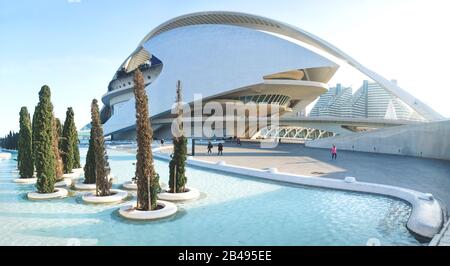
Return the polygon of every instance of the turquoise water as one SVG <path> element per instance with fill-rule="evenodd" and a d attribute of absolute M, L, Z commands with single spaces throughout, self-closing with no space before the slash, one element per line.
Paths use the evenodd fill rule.
<path fill-rule="evenodd" d="M 173 217 L 153 222 L 130 222 L 119 217 L 117 211 L 119 205 L 88 205 L 81 203 L 79 191 L 67 199 L 39 202 L 33 202 L 26 199 L 26 193 L 35 189 L 33 185 L 17 185 L 11 181 L 18 175 L 14 171 L 16 162 L 12 160 L 1 160 L 0 168 L 0 245 L 198 245 L 365 245 L 369 239 L 377 238 L 383 245 L 419 245 L 418 241 L 409 233 L 405 226 L 412 208 L 404 202 L 385 197 L 321 189 L 314 189 L 236 176 L 194 168 L 187 168 L 188 184 L 199 189 L 203 194 L 201 200 L 179 204 L 179 212 Z M 118 150 L 109 150 L 110 162 L 113 174 L 117 177 L 115 187 L 131 178 L 134 171 L 135 156 Z M 157 160 L 154 165 L 161 176 L 161 182 L 168 183 L 167 162 Z"/>

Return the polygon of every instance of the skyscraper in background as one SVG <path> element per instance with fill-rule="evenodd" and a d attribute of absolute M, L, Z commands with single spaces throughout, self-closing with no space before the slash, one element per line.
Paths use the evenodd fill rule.
<path fill-rule="evenodd" d="M 319 116 L 325 116 L 348 117 L 352 117 L 352 88 L 348 87 L 344 87 L 343 88 L 341 84 L 337 84 L 337 86 L 333 88 L 330 88 L 328 92 L 321 96 L 316 104 L 310 112 L 310 116 L 318 117 Z"/>
<path fill-rule="evenodd" d="M 321 96 L 309 114 L 312 117 L 328 116 L 335 117 L 387 119 L 394 120 L 400 120 L 423 121 L 424 119 L 397 97 L 393 95 L 382 87 L 377 83 L 365 80 L 360 88 L 352 95 L 352 88 L 344 87 L 340 84 L 333 88 Z M 392 82 L 397 83 L 394 79 Z"/>

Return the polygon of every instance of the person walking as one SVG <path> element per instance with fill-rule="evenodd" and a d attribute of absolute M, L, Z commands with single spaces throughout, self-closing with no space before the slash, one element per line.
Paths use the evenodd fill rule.
<path fill-rule="evenodd" d="M 212 141 L 209 141 L 207 147 L 207 152 L 209 155 L 212 154 L 212 150 L 213 146 L 211 142 Z"/>
<path fill-rule="evenodd" d="M 337 158 L 337 149 L 335 145 L 333 143 L 332 149 L 331 147 L 332 160 L 336 160 Z"/>
<path fill-rule="evenodd" d="M 223 155 L 223 145 L 224 144 L 220 143 L 218 145 L 218 155 Z"/>
<path fill-rule="evenodd" d="M 236 141 L 237 145 L 242 146 L 241 140 L 238 136 Z"/>

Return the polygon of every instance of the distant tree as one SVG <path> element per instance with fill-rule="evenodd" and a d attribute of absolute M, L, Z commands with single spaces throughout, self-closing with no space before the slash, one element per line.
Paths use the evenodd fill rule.
<path fill-rule="evenodd" d="M 148 107 L 148 98 L 146 94 L 143 75 L 139 69 L 136 69 L 134 77 L 134 91 L 135 97 L 136 119 L 137 145 L 136 165 L 137 193 L 137 209 L 145 211 L 157 209 L 157 195 L 160 191 L 159 180 L 159 176 L 154 169 L 152 152 L 151 148 L 153 131 L 152 131 Z"/>
<path fill-rule="evenodd" d="M 61 145 L 62 157 L 64 168 L 64 173 L 71 173 L 74 165 L 74 146 L 73 142 L 75 141 L 73 138 L 74 118 L 73 108 L 69 107 L 66 112 L 66 116 L 63 128 L 62 135 L 62 143 Z"/>
<path fill-rule="evenodd" d="M 110 170 L 106 152 L 104 144 L 104 139 L 102 125 L 100 120 L 100 116 L 98 104 L 97 99 L 93 99 L 91 106 L 91 135 L 93 142 L 93 156 L 95 165 L 94 165 L 96 181 L 96 196 L 106 196 L 110 195 L 111 183 L 109 179 L 109 174 Z"/>
<path fill-rule="evenodd" d="M 5 136 L 2 138 L 0 138 L 0 147 L 11 150 L 17 150 L 18 148 L 18 144 L 19 134 L 15 132 L 11 131 L 9 131 L 9 133 Z"/>
<path fill-rule="evenodd" d="M 32 151 L 32 139 L 31 122 L 30 115 L 26 107 L 22 107 L 20 111 L 20 126 L 18 146 L 18 164 L 19 174 L 21 178 L 32 178 L 34 173 L 34 165 Z"/>
<path fill-rule="evenodd" d="M 43 193 L 54 193 L 54 186 L 56 179 L 56 170 L 55 172 L 56 162 L 55 153 L 53 148 L 54 138 L 54 129 L 53 106 L 50 99 L 51 95 L 50 88 L 46 85 L 41 88 L 39 95 L 39 102 L 35 109 L 33 120 L 33 132 L 32 132 L 34 144 L 33 151 L 38 181 L 36 185 L 38 192 Z"/>
<path fill-rule="evenodd" d="M 174 132 L 173 144 L 174 148 L 174 152 L 171 160 L 169 164 L 169 189 L 171 193 L 180 193 L 185 192 L 185 186 L 187 181 L 187 177 L 185 175 L 185 163 L 187 156 L 187 140 L 185 136 L 184 137 L 182 118 L 183 112 L 182 105 L 181 82 L 177 81 L 176 100 L 177 115 L 176 122 L 176 132 Z"/>

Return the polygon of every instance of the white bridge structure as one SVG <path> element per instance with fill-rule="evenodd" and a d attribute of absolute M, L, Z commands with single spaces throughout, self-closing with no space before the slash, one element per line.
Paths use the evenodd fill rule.
<path fill-rule="evenodd" d="M 270 126 L 261 130 L 252 137 L 252 139 L 278 139 L 303 140 L 303 141 L 310 140 L 320 139 L 333 136 L 337 135 L 335 133 L 323 130 L 311 128 L 295 127 L 277 127 L 279 126 L 271 127 Z"/>

